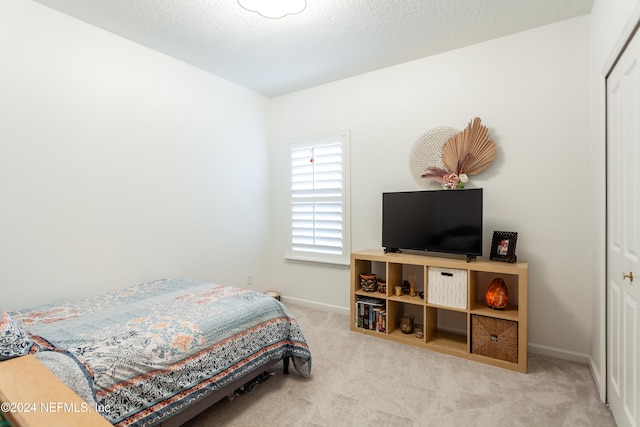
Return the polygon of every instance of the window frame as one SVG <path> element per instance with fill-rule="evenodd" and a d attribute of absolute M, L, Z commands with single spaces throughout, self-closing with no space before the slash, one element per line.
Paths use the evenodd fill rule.
<path fill-rule="evenodd" d="M 287 219 L 288 223 L 287 250 L 285 258 L 291 260 L 344 265 L 350 265 L 351 232 L 350 225 L 350 131 L 341 131 L 321 135 L 291 140 L 288 146 L 288 164 L 289 168 L 288 175 L 289 186 Z M 293 212 L 294 201 L 300 200 L 293 195 L 293 173 L 292 154 L 295 149 L 316 147 L 326 145 L 334 144 L 340 142 L 341 148 L 342 186 L 340 199 L 342 210 L 342 221 L 341 254 L 333 254 L 316 251 L 303 251 L 294 249 L 293 234 L 294 225 Z M 310 196 L 309 199 L 322 200 L 322 196 Z"/>

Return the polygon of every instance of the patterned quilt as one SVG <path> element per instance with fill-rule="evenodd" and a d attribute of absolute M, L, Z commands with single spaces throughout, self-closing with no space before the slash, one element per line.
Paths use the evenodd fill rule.
<path fill-rule="evenodd" d="M 94 390 L 98 410 L 113 424 L 121 426 L 136 426 L 156 424 L 184 409 L 189 405 L 251 372 L 259 373 L 263 365 L 290 355 L 300 376 L 309 377 L 311 368 L 311 355 L 301 329 L 286 307 L 274 298 L 250 290 L 208 284 L 188 279 L 167 279 L 134 286 L 117 292 L 63 304 L 43 306 L 11 313 L 13 317 L 21 321 L 36 343 L 33 351 L 56 351 L 76 359 Z"/>

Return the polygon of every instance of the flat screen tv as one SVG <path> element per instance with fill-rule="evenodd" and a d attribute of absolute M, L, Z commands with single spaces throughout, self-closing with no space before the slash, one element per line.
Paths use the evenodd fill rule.
<path fill-rule="evenodd" d="M 483 189 L 460 190 L 392 192 L 382 193 L 382 245 L 386 252 L 397 252 L 403 250 L 409 250 L 458 254 L 466 256 L 468 260 L 482 255 L 483 217 Z"/>

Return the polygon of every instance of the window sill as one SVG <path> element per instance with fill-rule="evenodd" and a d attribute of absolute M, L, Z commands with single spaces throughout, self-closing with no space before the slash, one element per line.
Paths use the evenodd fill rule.
<path fill-rule="evenodd" d="M 305 262 L 317 264 L 326 264 L 346 267 L 350 267 L 350 261 L 340 260 L 334 260 L 324 259 L 308 256 L 310 257 L 289 255 L 285 255 L 284 259 L 288 261 Z"/>

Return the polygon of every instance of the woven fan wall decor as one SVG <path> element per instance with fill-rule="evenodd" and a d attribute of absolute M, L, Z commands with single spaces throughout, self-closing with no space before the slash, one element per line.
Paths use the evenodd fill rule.
<path fill-rule="evenodd" d="M 444 189 L 462 189 L 468 180 L 468 176 L 476 174 L 487 168 L 494 161 L 496 154 L 496 148 L 494 142 L 488 138 L 488 128 L 482 124 L 480 118 L 474 118 L 463 131 L 452 136 L 444 143 L 441 154 L 442 166 L 434 162 L 423 171 L 421 178 L 440 183 Z"/>
<path fill-rule="evenodd" d="M 426 168 L 430 165 L 435 165 L 443 169 L 442 156 L 442 152 L 444 144 L 461 130 L 450 127 L 439 127 L 431 129 L 420 136 L 415 142 L 411 150 L 409 160 L 409 166 L 411 174 L 416 182 L 421 186 L 425 188 L 433 188 L 435 182 L 423 178 L 422 176 Z"/>
<path fill-rule="evenodd" d="M 463 174 L 471 175 L 476 174 L 487 168 L 494 161 L 496 154 L 496 148 L 494 142 L 488 138 L 488 130 L 486 126 L 482 125 L 480 118 L 474 118 L 463 131 L 455 135 L 446 142 L 443 147 L 442 160 L 445 166 L 451 171 L 455 171 L 458 175 Z"/>

